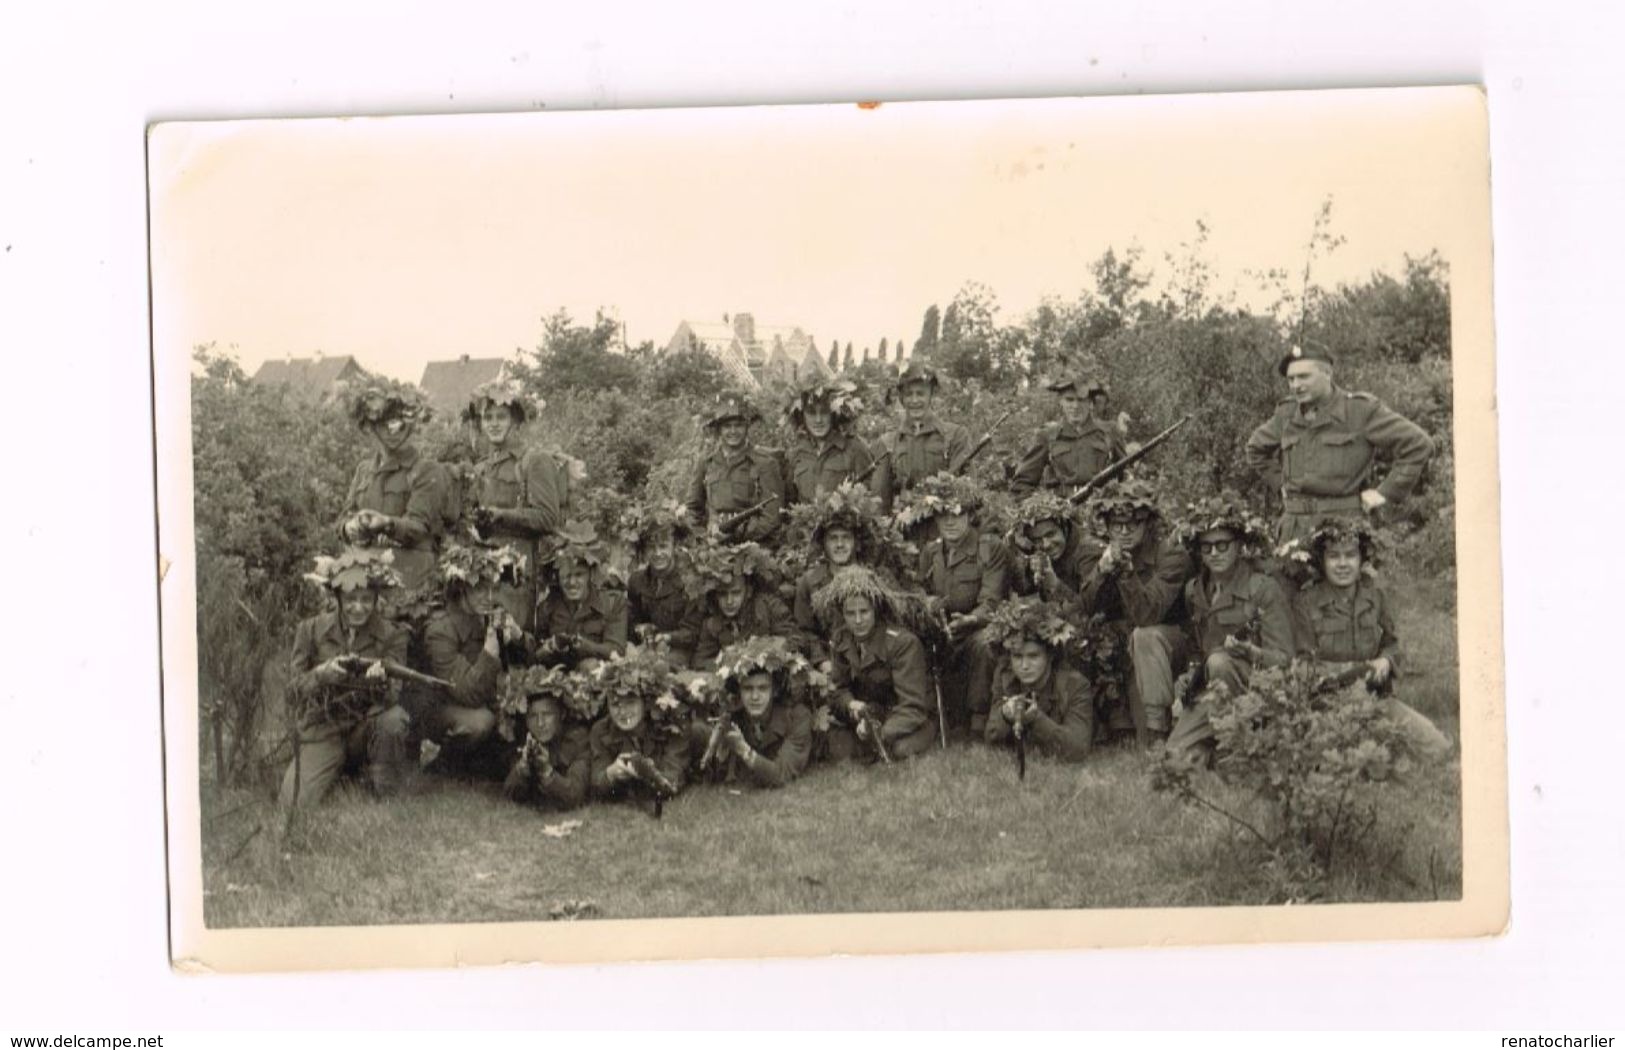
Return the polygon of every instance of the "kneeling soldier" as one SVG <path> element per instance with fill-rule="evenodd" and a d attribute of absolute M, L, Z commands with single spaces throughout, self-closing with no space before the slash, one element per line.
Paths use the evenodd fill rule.
<path fill-rule="evenodd" d="M 830 618 L 839 610 L 842 622 L 833 640 L 833 682 L 842 691 L 834 708 L 846 724 L 829 729 L 829 755 L 838 761 L 853 758 L 862 750 L 889 760 L 928 752 L 939 732 L 924 647 L 917 636 L 899 623 L 908 614 L 924 616 L 923 599 L 897 591 L 867 566 L 847 566 L 813 596 L 815 604 Z"/>
<path fill-rule="evenodd" d="M 756 636 L 776 635 L 786 637 L 798 646 L 802 643 L 789 608 L 775 592 L 771 556 L 754 542 L 727 546 L 713 547 L 695 554 L 688 588 L 693 602 L 689 633 L 694 639 L 694 648 L 688 663 L 695 669 L 707 670 L 713 667 L 718 654 L 725 647 Z"/>
<path fill-rule="evenodd" d="M 683 561 L 692 557 L 683 547 L 692 533 L 692 520 L 686 508 L 675 500 L 634 506 L 623 514 L 618 527 L 634 566 L 627 583 L 628 621 L 634 635 L 651 633 L 665 636 L 674 658 L 681 659 L 694 648 L 694 640 L 689 633 L 694 616 L 693 603 L 687 591 Z"/>
<path fill-rule="evenodd" d="M 402 668 L 407 658 L 407 632 L 386 618 L 381 607 L 381 594 L 399 587 L 400 579 L 391 566 L 391 552 L 351 549 L 336 558 L 317 557 L 315 572 L 306 576 L 331 592 L 337 607 L 300 622 L 295 633 L 287 698 L 298 728 L 294 758 L 283 779 L 279 802 L 285 807 L 312 805 L 320 801 L 345 769 L 360 766 L 374 789 L 383 796 L 394 792 L 408 774 L 407 745 L 410 717 L 398 703 L 399 683 L 391 678 L 389 664 Z"/>
<path fill-rule="evenodd" d="M 591 685 L 605 712 L 593 725 L 590 733 L 591 755 L 590 791 L 595 798 L 650 800 L 659 805 L 682 789 L 689 758 L 686 705 L 676 695 L 681 689 L 664 659 L 649 650 L 634 646 L 602 663 L 591 674 Z"/>
<path fill-rule="evenodd" d="M 1016 744 L 1023 737 L 1042 752 L 1065 761 L 1081 761 L 1091 749 L 1094 735 L 1094 702 L 1091 688 L 1082 674 L 1065 663 L 1069 648 L 1076 643 L 1080 634 L 1058 605 L 1029 598 L 1014 598 L 1000 604 L 992 614 L 987 631 L 991 644 L 1004 655 L 994 679 L 993 700 L 983 738 L 991 745 Z"/>
<path fill-rule="evenodd" d="M 813 594 L 832 579 L 835 572 L 848 564 L 864 564 L 894 572 L 895 550 L 902 546 L 901 537 L 890 531 L 884 522 L 879 499 L 858 483 L 844 482 L 838 488 L 792 510 L 791 533 L 808 535 L 810 563 L 795 581 L 793 616 L 812 658 L 820 662 L 828 659 L 828 640 L 838 623 L 822 620 L 813 604 Z"/>
<path fill-rule="evenodd" d="M 586 798 L 590 773 L 590 743 L 588 726 L 579 720 L 582 713 L 578 698 L 586 684 L 561 670 L 533 667 L 508 673 L 503 684 L 503 711 L 520 724 L 507 732 L 520 740 L 519 751 L 512 764 L 504 784 L 504 792 L 514 801 L 532 803 L 542 808 L 567 809 L 580 805 Z"/>
<path fill-rule="evenodd" d="M 1299 657 L 1322 661 L 1329 676 L 1367 668 L 1363 680 L 1350 688 L 1367 688 L 1383 697 L 1383 708 L 1418 756 L 1436 762 L 1450 753 L 1450 741 L 1426 716 L 1389 695 L 1400 668 L 1400 649 L 1390 602 L 1374 576 L 1375 539 L 1363 523 L 1328 518 L 1307 539 L 1289 544 L 1286 557 L 1289 565 L 1298 561 L 1297 552 L 1306 550 L 1311 581 L 1294 597 L 1295 633 Z"/>
<path fill-rule="evenodd" d="M 559 533 L 559 544 L 543 564 L 543 579 L 547 590 L 537 613 L 537 658 L 543 662 L 579 666 L 585 661 L 603 660 L 623 649 L 627 643 L 628 617 L 624 594 L 605 585 L 600 573 L 605 553 L 590 523 L 568 522 Z"/>
<path fill-rule="evenodd" d="M 1184 595 L 1194 650 L 1202 662 L 1190 670 L 1174 691 L 1180 696 L 1195 695 L 1195 702 L 1184 710 L 1167 742 L 1169 751 L 1184 751 L 1208 744 L 1214 736 L 1195 686 L 1206 690 L 1222 684 L 1234 696 L 1245 691 L 1253 666 L 1282 666 L 1291 661 L 1293 643 L 1290 607 L 1278 580 L 1256 561 L 1268 553 L 1267 525 L 1232 494 L 1202 500 L 1193 506 L 1179 534 L 1199 552 L 1200 574 L 1186 584 Z M 1165 698 L 1146 696 L 1147 708 Z"/>
<path fill-rule="evenodd" d="M 1081 603 L 1080 588 L 1090 566 L 1098 554 L 1086 540 L 1078 509 L 1069 500 L 1054 493 L 1040 491 L 1029 496 L 1017 506 L 1009 537 L 1013 552 L 1012 590 L 1021 595 L 1035 595 L 1071 608 Z"/>
<path fill-rule="evenodd" d="M 712 724 L 697 720 L 690 731 L 690 754 L 699 756 L 699 775 L 718 783 L 747 783 L 756 787 L 779 788 L 805 772 L 813 747 L 812 712 L 792 695 L 793 679 L 805 679 L 812 668 L 784 637 L 759 637 L 727 647 L 719 655 L 714 679 L 720 688 L 719 709 Z"/>

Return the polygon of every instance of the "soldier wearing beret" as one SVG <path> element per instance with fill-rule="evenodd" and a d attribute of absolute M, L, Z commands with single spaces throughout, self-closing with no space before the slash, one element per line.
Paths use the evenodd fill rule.
<path fill-rule="evenodd" d="M 545 552 L 568 516 L 574 463 L 561 452 L 523 445 L 523 427 L 535 414 L 537 406 L 527 397 L 518 381 L 504 378 L 476 386 L 464 417 L 477 426 L 488 442 L 490 452 L 474 466 L 469 494 L 475 506 L 474 523 L 482 538 L 516 547 L 534 568 L 540 552 Z M 536 597 L 534 572 L 525 584 L 504 587 L 499 593 L 502 604 L 525 631 L 533 629 Z"/>
<path fill-rule="evenodd" d="M 1062 419 L 1045 425 L 1023 455 L 1011 479 L 1011 490 L 1017 497 L 1024 497 L 1041 487 L 1069 493 L 1124 455 L 1126 451 L 1121 433 L 1116 425 L 1102 418 L 1108 391 L 1103 381 L 1091 377 L 1067 374 L 1048 381 L 1045 388 L 1058 395 Z"/>
<path fill-rule="evenodd" d="M 349 391 L 347 398 L 352 419 L 373 440 L 376 450 L 357 465 L 345 498 L 339 531 L 347 544 L 393 550 L 393 566 L 404 590 L 411 591 L 428 585 L 433 577 L 440 540 L 454 512 L 449 479 L 443 466 L 423 456 L 414 439 L 415 428 L 433 414 L 414 389 L 373 379 Z"/>
<path fill-rule="evenodd" d="M 1276 539 L 1282 543 L 1306 537 L 1324 516 L 1358 517 L 1410 495 L 1435 447 L 1423 429 L 1392 410 L 1371 394 L 1345 391 L 1335 385 L 1332 356 L 1323 346 L 1307 344 L 1292 347 L 1279 363 L 1277 371 L 1287 379 L 1291 394 L 1280 402 L 1273 416 L 1251 433 L 1245 448 L 1248 464 L 1271 478 L 1278 478 L 1283 498 L 1283 514 Z M 1371 470 L 1379 452 L 1393 461 L 1381 486 L 1371 487 Z"/>
<path fill-rule="evenodd" d="M 786 481 L 789 504 L 810 502 L 833 491 L 843 483 L 866 473 L 875 459 L 866 443 L 851 431 L 863 407 L 856 384 L 850 380 L 830 379 L 815 375 L 800 386 L 785 412 L 785 418 L 795 435 L 787 453 L 788 468 Z"/>
<path fill-rule="evenodd" d="M 786 494 L 781 462 L 776 454 L 753 446 L 748 437 L 751 424 L 761 416 L 742 394 L 727 394 L 720 397 L 706 424 L 706 431 L 716 439 L 716 446 L 702 458 L 691 479 L 686 505 L 696 523 L 725 525 L 730 517 L 768 500 L 766 506 L 731 535 L 736 539 L 770 543 L 778 535 Z"/>
<path fill-rule="evenodd" d="M 940 383 L 936 370 L 922 361 L 911 360 L 898 376 L 891 391 L 904 407 L 903 420 L 883 437 L 884 460 L 876 470 L 875 488 L 889 512 L 898 496 L 930 475 L 945 471 L 955 474 L 974 443 L 968 430 L 962 425 L 938 418 L 932 408 Z"/>

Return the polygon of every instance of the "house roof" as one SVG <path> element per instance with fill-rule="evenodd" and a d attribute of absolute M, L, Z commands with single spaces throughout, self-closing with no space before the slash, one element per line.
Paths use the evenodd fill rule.
<path fill-rule="evenodd" d="M 440 413 L 455 419 L 467 407 L 475 388 L 481 384 L 499 378 L 507 362 L 502 358 L 473 358 L 465 355 L 458 359 L 428 362 L 418 385 L 431 405 Z"/>
<path fill-rule="evenodd" d="M 285 385 L 308 394 L 319 395 L 329 392 L 337 382 L 365 372 L 352 355 L 337 355 L 312 358 L 294 358 L 278 360 L 266 360 L 254 374 L 252 382 L 270 385 Z"/>

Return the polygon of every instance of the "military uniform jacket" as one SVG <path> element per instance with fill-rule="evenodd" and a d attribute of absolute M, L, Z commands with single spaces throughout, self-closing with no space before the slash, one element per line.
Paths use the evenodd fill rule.
<path fill-rule="evenodd" d="M 393 563 L 408 590 L 425 585 L 433 571 L 439 538 L 447 526 L 446 515 L 450 509 L 450 484 L 443 466 L 424 457 L 416 446 L 407 444 L 393 458 L 375 450 L 358 464 L 346 496 L 340 525 L 361 510 L 370 510 L 403 520 L 392 538 L 378 540 L 380 544 L 397 548 Z"/>
<path fill-rule="evenodd" d="M 657 631 L 671 636 L 671 645 L 674 652 L 689 650 L 693 647 L 693 638 L 687 633 L 693 614 L 693 603 L 686 592 L 680 573 L 675 567 L 663 574 L 656 573 L 651 567 L 643 566 L 633 573 L 627 582 L 627 598 L 629 621 L 632 626 L 650 625 Z"/>
<path fill-rule="evenodd" d="M 1053 421 L 1042 428 L 1034 442 L 1027 448 L 1012 477 L 1011 489 L 1018 499 L 1041 487 L 1071 490 L 1083 484 L 1126 453 L 1122 439 L 1115 426 L 1092 417 L 1080 426 Z"/>
<path fill-rule="evenodd" d="M 875 460 L 866 443 L 856 436 L 833 430 L 823 441 L 819 442 L 807 435 L 799 435 L 788 451 L 788 499 L 791 504 L 809 502 L 836 489 L 840 484 L 865 472 Z"/>
<path fill-rule="evenodd" d="M 934 703 L 924 647 L 915 635 L 903 628 L 878 623 L 868 638 L 860 643 L 844 626 L 836 635 L 832 643 L 833 682 L 846 696 L 869 705 L 880 722 L 882 739 L 888 745 L 915 732 L 934 719 Z M 842 720 L 850 720 L 843 704 L 835 705 Z"/>
<path fill-rule="evenodd" d="M 724 617 L 716 608 L 714 602 L 708 602 L 694 631 L 695 645 L 691 663 L 696 668 L 709 668 L 723 647 L 758 636 L 775 635 L 785 637 L 798 649 L 803 642 L 789 607 L 777 595 L 757 590 L 748 597 L 735 617 Z"/>
<path fill-rule="evenodd" d="M 1223 649 L 1226 635 L 1253 642 L 1264 651 L 1260 662 L 1267 666 L 1284 664 L 1290 661 L 1293 650 L 1291 610 L 1276 578 L 1241 558 L 1231 579 L 1214 594 L 1204 572 L 1186 583 L 1184 594 L 1194 640 L 1201 653 L 1209 655 Z M 1257 624 L 1257 637 L 1250 637 L 1250 627 Z"/>
<path fill-rule="evenodd" d="M 557 590 L 550 591 L 539 607 L 537 618 L 537 638 L 573 636 L 580 642 L 585 643 L 582 651 L 587 655 L 603 657 L 624 648 L 627 640 L 628 616 L 625 597 L 617 590 L 595 585 L 586 598 L 579 603 L 571 603 Z"/>
<path fill-rule="evenodd" d="M 777 500 L 732 533 L 733 539 L 763 542 L 776 535 L 785 501 L 785 485 L 778 456 L 748 445 L 741 453 L 731 456 L 719 447 L 702 459 L 692 479 L 686 504 L 696 521 L 707 524 L 714 517 L 745 511 L 770 496 Z"/>
<path fill-rule="evenodd" d="M 737 716 L 737 725 L 753 752 L 749 759 L 741 759 L 730 751 L 719 753 L 719 779 L 725 782 L 741 782 L 764 788 L 781 787 L 801 775 L 808 765 L 812 748 L 812 716 L 806 705 L 777 701 L 769 710 L 766 718 L 758 724 L 742 713 Z"/>
<path fill-rule="evenodd" d="M 888 512 L 897 493 L 907 490 L 926 477 L 939 472 L 950 470 L 964 458 L 973 443 L 968 430 L 959 424 L 939 420 L 932 414 L 917 423 L 906 422 L 888 433 L 882 440 L 883 449 L 892 453 L 876 471 L 877 479 L 875 490 L 881 497 Z"/>
<path fill-rule="evenodd" d="M 1299 591 L 1293 602 L 1296 644 L 1299 655 L 1328 662 L 1363 662 L 1386 656 L 1397 673 L 1400 663 L 1400 649 L 1389 602 L 1384 591 L 1373 582 L 1361 579 L 1355 586 L 1339 589 L 1321 579 Z"/>
<path fill-rule="evenodd" d="M 1052 593 L 1051 589 L 1041 586 L 1031 570 L 1029 560 L 1033 555 L 1016 551 L 1011 553 L 1012 560 L 1016 563 L 1012 576 L 1012 590 L 1021 595 L 1041 594 L 1045 599 L 1066 603 L 1076 603 L 1081 600 L 1079 589 L 1090 567 L 1090 545 L 1084 541 L 1081 527 L 1075 524 L 1069 526 L 1066 544 L 1059 556 L 1051 560 L 1060 588 Z M 1097 551 L 1094 556 L 1097 563 L 1099 555 Z"/>
<path fill-rule="evenodd" d="M 611 783 L 606 774 L 607 768 L 623 753 L 630 752 L 648 756 L 672 785 L 679 790 L 683 787 L 685 771 L 689 760 L 688 738 L 685 732 L 672 733 L 655 727 L 647 717 L 637 730 L 629 734 L 621 731 L 606 713 L 592 726 L 590 734 L 590 792 L 594 797 L 610 799 L 632 797 L 649 799 L 654 797 L 654 792 L 640 781 L 628 781 L 618 784 Z"/>
<path fill-rule="evenodd" d="M 1434 449 L 1433 442 L 1420 427 L 1396 413 L 1372 395 L 1335 389 L 1308 421 L 1291 398 L 1281 401 L 1271 418 L 1253 431 L 1246 444 L 1247 463 L 1266 477 L 1278 478 L 1285 497 L 1355 497 L 1364 489 L 1377 451 L 1392 457 L 1392 465 L 1378 492 L 1389 501 L 1399 502 L 1412 491 Z"/>
<path fill-rule="evenodd" d="M 485 626 L 482 618 L 459 609 L 445 608 L 432 613 L 425 629 L 424 642 L 432 674 L 452 683 L 451 698 L 457 705 L 471 708 L 494 707 L 498 677 L 502 670 L 501 661 L 484 650 Z"/>
<path fill-rule="evenodd" d="M 494 538 L 499 542 L 515 543 L 531 557 L 530 570 L 535 571 L 535 539 L 555 533 L 567 518 L 570 495 L 569 465 L 563 455 L 533 448 L 521 452 L 505 447 L 484 458 L 474 468 L 473 486 L 475 499 L 484 507 L 507 510 L 512 521 L 494 530 Z"/>
<path fill-rule="evenodd" d="M 1085 615 L 1102 614 L 1111 622 L 1125 622 L 1134 628 L 1175 623 L 1181 618 L 1180 600 L 1183 589 L 1193 572 L 1191 558 L 1183 546 L 1170 539 L 1161 539 L 1154 528 L 1148 528 L 1142 542 L 1131 552 L 1131 565 L 1128 569 L 1118 568 L 1103 574 L 1098 564 L 1107 544 L 1092 537 L 1082 543 L 1082 577 L 1078 592 Z"/>
<path fill-rule="evenodd" d="M 973 528 L 967 530 L 958 543 L 950 545 L 940 537 L 929 542 L 920 553 L 918 573 L 922 586 L 931 594 L 943 598 L 946 609 L 952 614 L 969 613 L 984 615 L 1007 596 L 1010 588 L 1008 551 L 997 536 Z"/>
<path fill-rule="evenodd" d="M 1085 758 L 1093 743 L 1094 733 L 1094 699 L 1089 683 L 1080 672 L 1060 664 L 1053 664 L 1049 673 L 1031 692 L 1037 703 L 1037 719 L 1026 727 L 1029 742 L 1043 752 L 1069 762 Z M 992 703 L 984 732 L 985 741 L 994 745 L 1013 741 L 1012 730 L 1002 711 L 1003 700 L 1029 691 L 1014 676 L 1005 658 L 995 673 Z"/>
<path fill-rule="evenodd" d="M 356 631 L 353 642 L 348 638 L 338 610 L 321 613 L 298 623 L 291 654 L 289 686 L 291 698 L 296 704 L 310 706 L 300 723 L 305 730 L 333 727 L 345 729 L 371 714 L 395 704 L 399 689 L 395 679 L 379 685 L 363 685 L 360 676 L 352 676 L 351 683 L 327 687 L 316 682 L 314 668 L 337 656 L 355 655 L 370 659 L 388 659 L 404 665 L 407 659 L 408 632 L 378 613 Z"/>
<path fill-rule="evenodd" d="M 588 727 L 572 724 L 562 727 L 557 738 L 544 746 L 547 765 L 555 775 L 544 781 L 538 778 L 531 780 L 528 796 L 532 801 L 552 803 L 559 808 L 572 808 L 584 803 L 588 792 L 591 766 L 591 747 Z"/>

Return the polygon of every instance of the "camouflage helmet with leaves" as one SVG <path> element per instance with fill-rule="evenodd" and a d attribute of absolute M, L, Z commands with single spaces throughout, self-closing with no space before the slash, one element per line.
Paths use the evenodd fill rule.
<path fill-rule="evenodd" d="M 854 380 L 814 373 L 800 382 L 783 414 L 784 421 L 794 430 L 805 429 L 805 412 L 811 406 L 817 404 L 827 408 L 836 427 L 845 427 L 861 415 L 865 407 L 859 386 Z"/>
<path fill-rule="evenodd" d="M 503 375 L 475 387 L 470 396 L 470 401 L 464 411 L 464 418 L 478 421 L 488 404 L 508 407 L 522 423 L 534 418 L 539 411 L 545 407 L 545 402 L 531 396 L 517 379 Z"/>
<path fill-rule="evenodd" d="M 1047 378 L 1043 384 L 1046 390 L 1056 393 L 1062 393 L 1068 390 L 1075 390 L 1087 398 L 1096 394 L 1108 394 L 1109 390 L 1105 381 L 1096 374 L 1080 369 L 1059 370 Z"/>
<path fill-rule="evenodd" d="M 654 647 L 629 644 L 622 650 L 601 661 L 583 676 L 589 688 L 594 694 L 600 711 L 615 696 L 631 696 L 642 700 L 653 724 L 667 732 L 680 733 L 684 731 L 689 706 L 687 690 L 663 654 Z"/>
<path fill-rule="evenodd" d="M 941 380 L 937 369 L 925 360 L 916 357 L 909 359 L 905 367 L 895 373 L 888 392 L 895 394 L 908 384 L 915 382 L 926 382 L 934 392 L 941 387 Z"/>
<path fill-rule="evenodd" d="M 626 508 L 619 516 L 617 527 L 621 540 L 634 555 L 642 554 L 656 539 L 669 534 L 679 544 L 695 532 L 695 522 L 685 503 L 674 499 L 640 501 Z"/>
<path fill-rule="evenodd" d="M 1108 483 L 1090 497 L 1086 504 L 1088 512 L 1097 523 L 1103 525 L 1110 519 L 1123 517 L 1159 519 L 1163 516 L 1154 488 L 1148 483 L 1139 479 L 1122 478 Z"/>
<path fill-rule="evenodd" d="M 867 598 L 875 609 L 877 620 L 901 624 L 917 632 L 933 627 L 936 614 L 935 604 L 925 595 L 900 588 L 882 574 L 867 566 L 852 564 L 837 569 L 829 581 L 812 594 L 812 601 L 817 614 L 825 623 L 842 623 L 844 602 L 853 597 Z"/>
<path fill-rule="evenodd" d="M 342 396 L 347 412 L 358 427 L 365 428 L 398 418 L 416 424 L 427 422 L 434 414 L 417 388 L 392 380 L 371 376 L 342 383 Z"/>
<path fill-rule="evenodd" d="M 453 543 L 448 545 L 441 555 L 437 566 L 440 580 L 446 588 L 465 587 L 474 589 L 501 584 L 517 586 L 525 582 L 529 569 L 526 556 L 510 543 L 495 547 Z"/>
<path fill-rule="evenodd" d="M 778 581 L 772 553 L 755 542 L 747 541 L 733 544 L 709 544 L 698 549 L 685 566 L 685 588 L 690 598 L 703 601 L 711 594 L 728 586 L 736 579 L 743 579 L 760 591 L 772 589 Z"/>
<path fill-rule="evenodd" d="M 987 494 L 984 485 L 972 477 L 942 471 L 924 478 L 900 497 L 898 508 L 894 516 L 897 526 L 905 531 L 943 514 L 958 514 L 975 515 L 985 503 Z"/>
<path fill-rule="evenodd" d="M 1255 555 L 1269 549 L 1269 524 L 1235 492 L 1227 490 L 1217 495 L 1206 497 L 1188 505 L 1175 530 L 1175 538 L 1187 547 L 1194 546 L 1200 536 L 1208 532 L 1223 529 L 1233 532 L 1246 554 Z"/>
<path fill-rule="evenodd" d="M 543 566 L 555 575 L 570 571 L 577 566 L 595 568 L 603 564 L 606 557 L 604 547 L 591 523 L 572 519 L 559 528 L 553 540 L 553 545 L 542 560 Z"/>
<path fill-rule="evenodd" d="M 1039 490 L 1026 497 L 1016 506 L 1010 528 L 1010 538 L 1026 550 L 1035 542 L 1032 535 L 1033 528 L 1042 522 L 1055 522 L 1070 532 L 1078 520 L 1078 509 L 1065 497 L 1051 491 Z"/>
<path fill-rule="evenodd" d="M 1076 624 L 1068 618 L 1066 609 L 1058 603 L 1041 599 L 1035 596 L 1007 598 L 994 608 L 988 619 L 985 636 L 990 644 L 1010 654 L 1027 640 L 1037 641 L 1055 655 L 1066 654 L 1081 645 L 1082 634 Z"/>
<path fill-rule="evenodd" d="M 388 549 L 349 547 L 337 556 L 316 555 L 314 570 L 305 574 L 305 579 L 336 594 L 358 589 L 385 590 L 399 588 L 403 582 L 393 566 L 393 552 Z"/>
<path fill-rule="evenodd" d="M 533 702 L 546 698 L 558 702 L 562 714 L 585 723 L 593 721 L 600 712 L 582 675 L 559 666 L 552 667 L 532 666 L 512 670 L 502 675 L 498 689 L 498 704 L 500 713 L 523 718 Z"/>
<path fill-rule="evenodd" d="M 853 481 L 846 481 L 833 490 L 791 508 L 789 520 L 792 530 L 804 532 L 808 536 L 811 549 L 815 554 L 822 551 L 824 538 L 830 529 L 840 528 L 851 532 L 858 542 L 860 558 L 866 550 L 873 554 L 881 541 L 880 533 L 885 522 L 882 501 L 864 485 Z"/>
<path fill-rule="evenodd" d="M 707 431 L 714 431 L 723 423 L 732 419 L 741 419 L 748 424 L 762 419 L 761 413 L 745 394 L 735 391 L 720 393 L 710 408 L 704 425 Z"/>
<path fill-rule="evenodd" d="M 1376 535 L 1364 520 L 1345 517 L 1328 517 L 1321 520 L 1309 536 L 1290 540 L 1276 549 L 1275 553 L 1281 560 L 1288 575 L 1303 583 L 1324 577 L 1323 565 L 1326 550 L 1329 546 L 1351 542 L 1357 543 L 1361 561 L 1361 574 L 1375 577 L 1378 565 L 1380 544 Z"/>
<path fill-rule="evenodd" d="M 750 674 L 764 672 L 771 674 L 782 687 L 796 676 L 804 677 L 814 671 L 812 664 L 788 639 L 776 635 L 752 637 L 722 648 L 716 659 L 715 674 L 724 685 L 735 686 Z"/>

